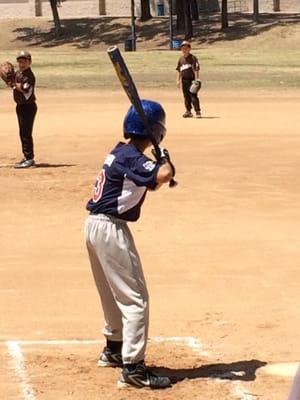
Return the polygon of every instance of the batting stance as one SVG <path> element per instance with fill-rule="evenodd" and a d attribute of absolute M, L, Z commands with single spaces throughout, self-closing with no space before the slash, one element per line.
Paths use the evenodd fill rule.
<path fill-rule="evenodd" d="M 15 168 L 27 168 L 35 166 L 34 155 L 34 148 L 32 135 L 34 122 L 37 111 L 35 92 L 35 77 L 31 69 L 32 58 L 30 53 L 26 51 L 20 51 L 17 56 L 17 60 L 19 69 L 16 73 L 13 89 L 14 99 L 17 105 L 16 110 L 19 127 L 19 133 L 21 141 L 24 158 L 20 162 L 15 165 Z"/>
<path fill-rule="evenodd" d="M 200 66 L 197 57 L 191 54 L 191 44 L 187 41 L 183 41 L 181 45 L 182 55 L 179 59 L 177 65 L 177 85 L 178 87 L 182 86 L 186 111 L 183 115 L 184 119 L 185 118 L 193 117 L 192 110 L 192 105 L 193 105 L 197 118 L 201 118 L 200 102 L 198 97 L 197 90 L 191 90 L 192 84 L 196 84 L 196 82 L 200 82 L 199 77 Z M 199 86 L 199 90 L 201 86 Z"/>
<path fill-rule="evenodd" d="M 96 285 L 101 299 L 105 320 L 104 334 L 107 341 L 106 346 L 101 354 L 98 362 L 98 366 L 123 367 L 118 383 L 119 388 L 131 386 L 136 387 L 164 388 L 171 385 L 170 378 L 155 375 L 144 365 L 145 352 L 148 335 L 149 313 L 149 302 L 147 289 L 140 259 L 131 233 L 127 225 L 127 221 L 135 221 L 139 218 L 142 205 L 144 201 L 148 190 L 154 190 L 164 183 L 168 183 L 175 173 L 174 167 L 170 160 L 168 150 L 161 149 L 161 157 L 155 162 L 147 157 L 142 153 L 152 144 L 141 119 L 132 105 L 124 119 L 123 131 L 125 139 L 130 139 L 127 143 L 119 142 L 107 157 L 96 181 L 93 198 L 88 201 L 87 208 L 90 212 L 85 225 L 86 244 Z M 160 143 L 166 134 L 165 119 L 165 112 L 159 103 L 148 100 L 143 100 L 142 105 L 156 141 Z"/>

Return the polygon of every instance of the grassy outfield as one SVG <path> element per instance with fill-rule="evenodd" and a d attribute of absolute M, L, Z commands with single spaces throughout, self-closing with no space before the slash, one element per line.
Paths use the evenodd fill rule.
<path fill-rule="evenodd" d="M 271 49 L 257 50 L 221 48 L 207 48 L 193 52 L 199 57 L 202 67 L 201 77 L 205 83 L 205 87 L 213 89 L 248 88 L 269 88 L 276 87 L 287 88 L 300 87 L 300 50 L 289 49 L 279 50 L 275 47 Z M 119 83 L 115 77 L 115 73 L 106 53 L 95 50 L 81 50 L 69 48 L 43 49 L 33 47 L 32 51 L 34 62 L 33 67 L 37 77 L 39 87 L 48 89 L 111 88 L 120 88 Z M 152 51 L 149 52 L 124 53 L 125 58 L 132 73 L 139 87 L 166 88 L 175 87 L 175 71 L 176 63 L 180 53 L 167 51 Z M 0 51 L 0 61 L 15 59 L 15 51 Z"/>

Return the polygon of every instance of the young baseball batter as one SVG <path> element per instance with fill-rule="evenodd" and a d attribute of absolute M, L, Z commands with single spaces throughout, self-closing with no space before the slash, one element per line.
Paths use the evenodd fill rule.
<path fill-rule="evenodd" d="M 119 387 L 135 387 L 166 388 L 171 383 L 169 378 L 154 375 L 145 365 L 144 360 L 148 335 L 149 313 L 148 294 L 140 259 L 131 233 L 127 225 L 127 221 L 135 221 L 139 218 L 142 205 L 144 201 L 148 190 L 155 190 L 161 185 L 170 181 L 175 172 L 167 150 L 162 150 L 160 158 L 155 162 L 143 154 L 151 143 L 144 125 L 135 108 L 131 107 L 124 119 L 123 131 L 125 139 L 130 139 L 127 143 L 119 142 L 107 157 L 96 181 L 93 197 L 88 201 L 87 208 L 90 212 L 85 225 L 86 244 L 96 285 L 101 299 L 105 320 L 104 334 L 107 341 L 106 346 L 101 354 L 98 362 L 98 366 L 123 367 L 118 383 Z M 152 132 L 157 142 L 160 143 L 166 134 L 165 121 L 165 113 L 160 104 L 149 100 L 143 100 L 142 104 Z"/>
<path fill-rule="evenodd" d="M 27 168 L 35 166 L 34 155 L 34 148 L 32 135 L 34 122 L 37 111 L 35 92 L 35 77 L 31 69 L 32 58 L 30 53 L 26 51 L 20 51 L 17 56 L 17 60 L 19 69 L 16 73 L 15 84 L 14 82 L 13 89 L 14 99 L 17 105 L 16 110 L 19 127 L 19 133 L 21 141 L 24 158 L 20 162 L 15 165 L 15 168 Z"/>
<path fill-rule="evenodd" d="M 185 118 L 193 117 L 192 110 L 192 105 L 193 105 L 197 118 L 201 118 L 200 102 L 197 94 L 191 93 L 190 90 L 193 81 L 199 78 L 200 65 L 197 58 L 191 52 L 191 45 L 188 41 L 183 41 L 181 45 L 182 55 L 179 59 L 177 65 L 177 85 L 179 88 L 181 83 L 184 99 L 186 111 L 183 115 L 184 119 Z"/>

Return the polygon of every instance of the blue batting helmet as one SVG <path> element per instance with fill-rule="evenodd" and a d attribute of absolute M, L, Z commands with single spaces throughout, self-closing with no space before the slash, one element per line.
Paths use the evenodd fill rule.
<path fill-rule="evenodd" d="M 161 105 L 157 102 L 149 100 L 143 100 L 141 101 L 147 120 L 148 120 L 149 128 L 156 142 L 159 143 L 162 141 L 166 133 L 166 115 L 164 110 Z M 131 106 L 128 111 L 125 117 L 123 125 L 123 132 L 126 139 L 130 138 L 131 136 L 135 136 L 143 138 L 149 138 L 149 134 L 145 127 L 141 118 L 136 110 L 134 106 Z"/>

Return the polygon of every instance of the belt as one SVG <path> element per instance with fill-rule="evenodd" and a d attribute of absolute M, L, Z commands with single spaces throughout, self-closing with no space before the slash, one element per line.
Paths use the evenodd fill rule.
<path fill-rule="evenodd" d="M 90 212 L 90 214 L 89 215 L 96 218 L 97 219 L 105 221 L 108 221 L 117 223 L 121 223 L 126 224 L 127 222 L 127 221 L 107 214 L 97 213 Z"/>

